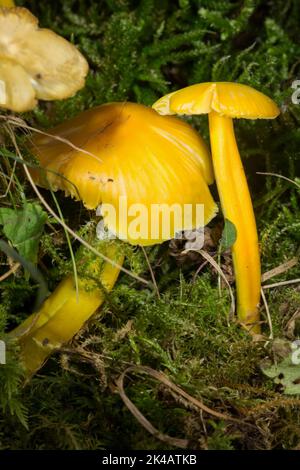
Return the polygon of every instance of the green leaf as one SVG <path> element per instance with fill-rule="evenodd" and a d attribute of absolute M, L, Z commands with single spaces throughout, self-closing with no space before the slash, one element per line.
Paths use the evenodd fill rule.
<path fill-rule="evenodd" d="M 269 378 L 273 379 L 274 383 L 281 385 L 283 393 L 289 395 L 300 395 L 300 368 L 299 364 L 294 364 L 290 355 L 277 364 L 265 363 L 267 364 L 261 364 L 261 369 L 264 374 Z"/>
<path fill-rule="evenodd" d="M 220 252 L 223 252 L 230 248 L 235 242 L 237 237 L 237 231 L 235 226 L 230 220 L 226 219 L 225 218 L 225 223 L 220 242 L 219 249 L 220 247 Z"/>
<path fill-rule="evenodd" d="M 3 225 L 3 232 L 7 238 L 17 250 L 20 255 L 27 260 L 34 263 L 37 263 L 38 244 L 47 218 L 47 214 L 43 210 L 38 203 L 26 203 L 22 209 L 18 210 L 7 208 L 0 208 L 0 224 Z"/>

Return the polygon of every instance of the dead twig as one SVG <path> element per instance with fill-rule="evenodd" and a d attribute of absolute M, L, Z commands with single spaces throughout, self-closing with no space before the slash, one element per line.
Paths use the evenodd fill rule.
<path fill-rule="evenodd" d="M 10 269 L 5 273 L 1 276 L 0 277 L 0 282 L 1 282 L 9 277 L 9 276 L 17 271 L 21 264 L 18 262 L 14 264 L 11 269 Z"/>
<path fill-rule="evenodd" d="M 283 263 L 276 267 L 262 274 L 261 281 L 264 282 L 276 276 L 284 273 L 298 264 L 299 261 L 298 257 L 294 257 L 287 261 L 288 262 Z"/>
<path fill-rule="evenodd" d="M 186 400 L 201 412 L 205 412 L 219 419 L 245 424 L 249 424 L 225 414 L 216 411 L 210 408 L 200 401 L 186 392 L 178 386 L 168 379 L 166 375 L 151 368 L 146 366 L 130 366 L 120 375 L 116 382 L 118 392 L 124 403 L 132 414 L 137 420 L 148 432 L 161 441 L 174 446 L 182 448 L 187 448 L 189 444 L 189 440 L 175 438 L 162 433 L 154 427 L 126 395 L 124 388 L 124 380 L 127 374 L 132 373 L 140 373 L 145 374 L 157 380 L 167 387 L 178 396 L 178 395 Z"/>

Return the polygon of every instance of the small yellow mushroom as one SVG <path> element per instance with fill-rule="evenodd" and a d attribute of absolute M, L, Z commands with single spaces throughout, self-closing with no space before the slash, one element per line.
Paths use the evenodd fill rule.
<path fill-rule="evenodd" d="M 0 108 L 21 112 L 33 109 L 37 103 L 37 99 L 46 100 L 54 100 L 67 98 L 73 95 L 84 86 L 85 80 L 88 70 L 87 62 L 77 48 L 66 40 L 48 29 L 42 29 L 38 27 L 38 20 L 26 8 L 16 7 L 0 7 Z"/>
<path fill-rule="evenodd" d="M 151 204 L 171 208 L 175 203 L 182 209 L 188 204 L 194 209 L 176 223 L 171 216 L 170 233 L 167 238 L 160 229 L 164 221 L 160 218 L 154 222 L 150 217 L 144 236 L 132 237 L 123 219 L 115 221 L 104 217 L 105 225 L 119 237 L 133 244 L 150 245 L 172 238 L 177 230 L 197 228 L 196 205 L 204 205 L 204 225 L 216 215 L 217 208 L 207 185 L 213 182 L 212 168 L 207 146 L 197 132 L 189 125 L 174 117 L 162 117 L 155 111 L 142 105 L 130 103 L 110 103 L 84 112 L 50 131 L 51 136 L 38 134 L 33 138 L 31 149 L 42 167 L 31 171 L 37 184 L 57 190 L 63 190 L 68 195 L 81 200 L 88 209 L 95 209 L 101 204 L 111 204 L 119 216 L 121 203 L 126 197 L 128 207 L 141 206 L 146 209 L 147 214 L 151 214 Z M 61 282 L 42 307 L 35 323 L 32 315 L 11 334 L 20 337 L 22 360 L 29 375 L 40 367 L 52 351 L 71 339 L 104 301 L 104 292 L 97 286 L 90 290 L 88 279 L 79 279 L 79 295 L 77 300 L 73 277 L 69 276 Z M 108 290 L 112 289 L 119 273 L 119 268 L 93 258 L 86 269 L 93 271 Z M 119 247 L 120 242 L 109 241 L 105 254 L 121 265 L 123 259 Z M 151 234 L 157 227 L 156 236 Z M 142 217 L 141 225 L 147 223 Z"/>
<path fill-rule="evenodd" d="M 236 280 L 238 306 L 238 315 L 242 324 L 253 333 L 259 333 L 259 307 L 261 283 L 260 260 L 256 224 L 250 195 L 246 178 L 236 142 L 233 126 L 232 118 L 261 119 L 272 119 L 277 117 L 279 113 L 278 107 L 269 97 L 250 87 L 242 84 L 225 82 L 205 83 L 193 85 L 167 95 L 158 100 L 152 107 L 162 115 L 175 114 L 182 115 L 189 114 L 209 114 L 209 122 L 211 147 L 214 170 L 224 216 L 234 224 L 237 230 L 237 239 L 232 249 Z"/>

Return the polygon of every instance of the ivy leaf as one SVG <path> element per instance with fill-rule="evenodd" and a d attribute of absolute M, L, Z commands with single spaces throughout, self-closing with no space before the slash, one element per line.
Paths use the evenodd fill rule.
<path fill-rule="evenodd" d="M 237 237 L 237 231 L 235 226 L 230 220 L 226 219 L 225 218 L 225 223 L 220 242 L 220 247 L 219 245 L 220 252 L 223 252 L 230 248 L 235 242 Z"/>
<path fill-rule="evenodd" d="M 7 238 L 17 250 L 20 255 L 26 260 L 36 264 L 37 260 L 38 248 L 39 241 L 43 231 L 44 225 L 47 219 L 47 215 L 38 203 L 26 203 L 22 209 L 16 210 L 8 208 L 0 208 L 0 224 L 3 225 L 3 232 Z"/>
<path fill-rule="evenodd" d="M 283 359 L 280 363 L 276 364 L 271 364 L 267 363 L 261 365 L 262 372 L 269 378 L 273 379 L 274 383 L 281 385 L 283 393 L 289 395 L 300 395 L 300 369 L 299 364 L 294 364 L 290 356 Z"/>

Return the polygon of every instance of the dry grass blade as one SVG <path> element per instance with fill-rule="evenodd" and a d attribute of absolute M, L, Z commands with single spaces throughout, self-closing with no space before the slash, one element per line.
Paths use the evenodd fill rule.
<path fill-rule="evenodd" d="M 203 250 L 185 250 L 185 252 L 190 251 L 196 251 L 201 254 L 201 255 L 207 262 L 213 266 L 213 267 L 218 273 L 222 278 L 226 284 L 228 288 L 231 300 L 231 306 L 229 318 L 233 318 L 235 311 L 235 300 L 233 292 L 231 287 L 225 275 L 213 257 Z"/>
<path fill-rule="evenodd" d="M 264 284 L 263 289 L 268 289 L 283 286 L 299 283 L 300 283 L 300 278 L 296 278 L 298 279 L 287 280 L 289 281 L 283 281 L 271 284 L 265 285 Z"/>
<path fill-rule="evenodd" d="M 142 245 L 141 248 L 145 257 L 149 270 L 153 284 L 154 284 L 155 289 L 158 299 L 160 299 L 160 294 L 156 280 L 152 267 L 149 260 L 148 256 L 144 247 Z"/>
<path fill-rule="evenodd" d="M 5 273 L 1 276 L 0 277 L 0 282 L 1 282 L 6 279 L 12 274 L 16 272 L 20 266 L 20 262 L 19 264 L 18 262 L 14 264 L 11 269 L 10 269 Z"/>
<path fill-rule="evenodd" d="M 18 333 L 13 332 L 13 338 L 25 338 L 31 331 L 40 317 L 41 313 L 41 310 L 34 314 L 32 320 L 29 325 L 24 328 L 18 330 Z"/>
<path fill-rule="evenodd" d="M 116 383 L 118 388 L 118 391 L 123 401 L 129 410 L 137 420 L 147 431 L 160 440 L 167 443 L 178 447 L 185 448 L 188 446 L 188 441 L 184 439 L 179 439 L 163 434 L 154 427 L 131 401 L 127 396 L 124 389 L 124 380 L 127 374 L 132 373 L 140 373 L 145 374 L 157 380 L 163 384 L 176 394 L 180 396 L 186 400 L 200 411 L 204 411 L 209 414 L 219 419 L 245 424 L 243 422 L 228 415 L 216 411 L 208 407 L 200 401 L 190 395 L 178 386 L 168 379 L 166 375 L 151 368 L 146 366 L 130 366 L 121 374 Z"/>
<path fill-rule="evenodd" d="M 14 180 L 14 178 L 16 167 L 16 162 L 14 162 L 13 168 L 9 177 L 9 181 L 7 185 L 7 187 L 4 193 L 5 194 L 0 195 L 0 198 L 6 198 L 9 192 Z M 6 176 L 5 174 L 4 176 Z"/>
<path fill-rule="evenodd" d="M 268 322 L 270 331 L 269 339 L 272 340 L 274 336 L 273 335 L 273 328 L 271 316 L 269 308 L 264 292 L 262 288 L 261 289 L 261 294 L 263 301 L 265 309 Z"/>
<path fill-rule="evenodd" d="M 256 172 L 256 174 L 268 176 L 272 176 L 276 177 L 280 179 L 282 179 L 291 183 L 298 187 L 300 190 L 300 185 L 293 180 L 283 175 L 275 173 L 263 172 Z"/>
<path fill-rule="evenodd" d="M 276 276 L 284 273 L 298 264 L 299 260 L 298 257 L 293 257 L 293 258 L 282 264 L 264 273 L 261 278 L 261 281 L 264 282 Z"/>
<path fill-rule="evenodd" d="M 102 161 L 98 156 L 79 147 L 75 145 L 70 141 L 67 139 L 58 136 L 54 134 L 51 134 L 46 132 L 30 126 L 26 124 L 26 122 L 19 118 L 14 117 L 10 116 L 10 117 L 4 115 L 0 115 L 0 119 L 1 119 L 10 124 L 17 127 L 43 135 L 47 137 L 50 137 L 63 143 L 64 143 L 73 149 L 80 152 L 90 156 L 96 159 L 97 161 L 102 162 Z"/>

